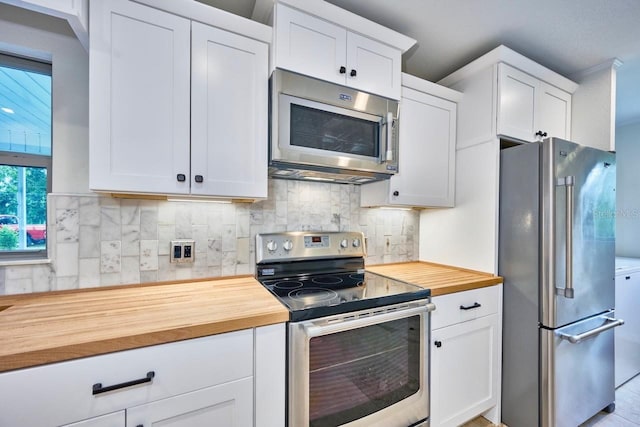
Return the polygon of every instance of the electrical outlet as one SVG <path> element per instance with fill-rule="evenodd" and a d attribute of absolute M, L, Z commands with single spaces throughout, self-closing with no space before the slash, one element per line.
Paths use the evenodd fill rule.
<path fill-rule="evenodd" d="M 195 241 L 187 239 L 182 239 L 180 240 L 172 240 L 170 243 L 170 263 L 193 263 L 195 256 Z"/>

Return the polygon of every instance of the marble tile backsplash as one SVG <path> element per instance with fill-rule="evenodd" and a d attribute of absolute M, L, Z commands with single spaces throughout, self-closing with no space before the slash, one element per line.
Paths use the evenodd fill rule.
<path fill-rule="evenodd" d="M 264 232 L 311 230 L 327 231 L 348 230 L 363 231 L 367 239 L 367 264 L 417 260 L 419 237 L 419 211 L 360 208 L 360 186 L 350 185 L 279 180 L 269 180 L 269 199 L 257 202 L 225 204 L 204 202 L 178 202 L 137 199 L 125 199 L 94 195 L 48 195 L 48 245 L 50 264 L 17 265 L 0 267 L 0 294 L 13 294 L 127 284 L 247 274 L 253 274 L 255 269 L 255 235 Z M 176 239 L 195 239 L 195 261 L 191 264 L 173 264 L 169 262 L 170 241 Z"/>

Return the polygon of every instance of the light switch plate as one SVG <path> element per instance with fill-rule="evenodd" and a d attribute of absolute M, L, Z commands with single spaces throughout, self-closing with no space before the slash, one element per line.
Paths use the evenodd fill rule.
<path fill-rule="evenodd" d="M 195 241 L 190 239 L 181 239 L 179 240 L 172 240 L 170 243 L 170 263 L 193 263 L 195 256 Z"/>

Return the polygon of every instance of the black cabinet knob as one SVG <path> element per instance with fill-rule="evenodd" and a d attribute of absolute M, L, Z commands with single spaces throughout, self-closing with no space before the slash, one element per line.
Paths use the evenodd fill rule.
<path fill-rule="evenodd" d="M 351 78 L 352 77 L 354 77 L 358 74 L 357 73 L 355 69 L 352 69 L 350 73 Z"/>
<path fill-rule="evenodd" d="M 399 196 L 399 191 L 395 190 L 397 191 L 393 191 L 393 196 Z"/>
<path fill-rule="evenodd" d="M 434 343 L 434 345 L 438 348 L 440 348 L 442 346 L 442 342 L 438 340 L 437 339 Z"/>
<path fill-rule="evenodd" d="M 345 74 L 346 72 L 346 68 L 345 66 L 341 66 L 339 70 L 340 75 L 341 74 Z"/>
<path fill-rule="evenodd" d="M 203 181 L 203 176 L 201 175 L 195 175 L 195 182 L 198 183 L 202 183 Z"/>
<path fill-rule="evenodd" d="M 186 181 L 186 177 L 185 174 L 177 174 L 177 181 L 180 182 L 184 182 Z"/>

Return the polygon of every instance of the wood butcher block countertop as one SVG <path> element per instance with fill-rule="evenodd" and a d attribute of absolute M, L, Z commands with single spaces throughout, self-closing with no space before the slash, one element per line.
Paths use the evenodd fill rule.
<path fill-rule="evenodd" d="M 503 281 L 502 277 L 487 273 L 438 264 L 418 261 L 416 262 L 409 262 L 368 266 L 367 265 L 366 270 L 395 279 L 411 283 L 426 288 L 430 288 L 432 296 L 437 296 L 484 287 L 491 286 L 502 283 Z"/>
<path fill-rule="evenodd" d="M 251 276 L 181 283 L 124 286 L 75 291 L 67 291 L 0 297 L 0 372 L 4 371 L 71 359 L 187 339 L 278 323 L 287 321 L 289 316 L 287 309 Z"/>

